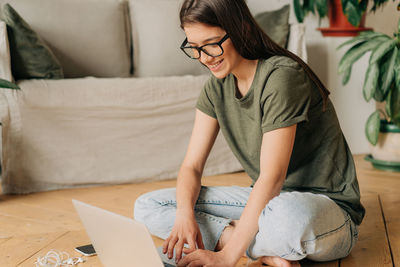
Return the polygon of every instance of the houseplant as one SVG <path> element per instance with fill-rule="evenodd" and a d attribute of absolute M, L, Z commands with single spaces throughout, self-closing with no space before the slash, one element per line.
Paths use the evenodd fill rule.
<path fill-rule="evenodd" d="M 365 133 L 368 140 L 372 145 L 372 156 L 370 159 L 385 161 L 394 168 L 400 170 L 400 64 L 400 20 L 399 20 L 396 34 L 391 37 L 383 33 L 371 31 L 362 32 L 357 36 L 345 42 L 338 47 L 339 49 L 347 45 L 351 45 L 340 60 L 338 70 L 343 76 L 342 84 L 346 85 L 350 78 L 353 64 L 367 52 L 371 52 L 362 90 L 364 98 L 368 102 L 373 98 L 378 102 L 382 102 L 386 105 L 384 109 L 379 109 L 372 113 L 367 120 L 365 128 Z"/>
<path fill-rule="evenodd" d="M 322 18 L 328 15 L 329 12 L 331 12 L 331 16 L 340 16 L 340 14 L 332 13 L 338 10 L 332 7 L 334 6 L 336 7 L 340 5 L 344 14 L 348 21 L 355 27 L 359 27 L 362 20 L 364 14 L 367 9 L 368 0 L 293 0 L 293 5 L 295 13 L 297 20 L 301 23 L 303 22 L 305 17 L 310 13 L 316 14 L 317 11 L 319 17 Z M 382 6 L 390 0 L 373 0 L 371 11 L 375 12 L 378 8 Z M 330 21 L 332 27 L 341 27 L 342 25 L 338 26 L 337 23 Z M 400 7 L 400 0 L 399 2 L 398 10 Z M 398 0 L 393 0 L 394 2 Z"/>

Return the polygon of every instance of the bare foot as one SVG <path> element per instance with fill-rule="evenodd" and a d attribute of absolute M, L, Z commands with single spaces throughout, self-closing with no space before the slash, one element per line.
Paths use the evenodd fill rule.
<path fill-rule="evenodd" d="M 226 226 L 218 241 L 218 242 L 215 248 L 215 251 L 219 251 L 222 250 L 229 240 L 234 230 L 234 229 L 238 222 L 238 220 L 234 220 L 227 226 Z"/>
<path fill-rule="evenodd" d="M 289 261 L 285 259 L 281 258 L 277 256 L 265 256 L 260 258 L 261 262 L 268 265 L 268 266 L 283 267 L 301 267 L 301 266 L 298 261 Z"/>

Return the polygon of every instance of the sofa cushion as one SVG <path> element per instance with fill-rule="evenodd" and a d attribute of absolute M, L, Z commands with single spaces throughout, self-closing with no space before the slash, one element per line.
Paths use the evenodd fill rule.
<path fill-rule="evenodd" d="M 125 77 L 130 76 L 131 63 L 130 50 L 130 37 L 128 9 L 127 1 L 113 0 L 42 0 L 38 1 L 26 0 L 8 0 L 15 9 L 43 39 L 51 49 L 61 64 L 66 78 L 91 76 L 100 77 Z"/>
<path fill-rule="evenodd" d="M 180 26 L 179 18 L 180 0 L 129 0 L 132 25 L 133 46 L 134 76 L 138 77 L 161 76 L 195 74 L 209 73 L 207 69 L 197 62 L 187 57 L 179 48 L 186 36 Z"/>
<path fill-rule="evenodd" d="M 0 78 L 10 81 L 12 81 L 11 68 L 11 60 L 8 41 L 7 30 L 5 22 L 1 21 L 0 22 Z"/>
<path fill-rule="evenodd" d="M 267 11 L 259 13 L 255 15 L 255 19 L 259 25 L 268 36 L 279 45 L 283 47 L 286 47 L 289 31 L 289 23 L 290 5 L 286 5 L 281 8 L 273 11 Z"/>
<path fill-rule="evenodd" d="M 56 79 L 60 79 L 64 77 L 62 67 L 52 52 L 48 47 L 41 39 L 36 32 L 32 30 L 30 26 L 25 21 L 9 4 L 5 4 L 2 9 L 2 18 L 7 25 L 7 30 L 9 39 L 11 58 L 11 65 L 12 73 L 15 79 L 28 79 L 33 78 Z"/>

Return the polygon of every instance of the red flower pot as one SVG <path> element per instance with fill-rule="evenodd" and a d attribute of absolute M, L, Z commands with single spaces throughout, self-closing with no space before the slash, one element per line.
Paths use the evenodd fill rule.
<path fill-rule="evenodd" d="M 330 0 L 329 3 L 328 15 L 330 26 L 329 28 L 318 28 L 321 32 L 323 36 L 356 36 L 361 31 L 372 30 L 372 28 L 364 28 L 365 22 L 366 13 L 362 16 L 360 24 L 358 27 L 353 26 L 347 19 L 342 10 L 342 5 L 341 0 Z"/>

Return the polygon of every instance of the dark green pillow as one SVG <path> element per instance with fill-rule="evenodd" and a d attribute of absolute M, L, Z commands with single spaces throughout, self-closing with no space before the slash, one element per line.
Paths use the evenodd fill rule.
<path fill-rule="evenodd" d="M 20 87 L 19 87 L 15 84 L 11 82 L 0 78 L 0 88 L 18 89 L 20 89 Z"/>
<path fill-rule="evenodd" d="M 15 79 L 28 79 L 32 78 L 45 79 L 60 79 L 64 77 L 62 67 L 54 55 L 49 48 L 24 20 L 9 4 L 5 4 L 2 8 L 2 12 L 1 16 L 7 25 L 7 30 L 10 47 L 12 73 Z"/>
<path fill-rule="evenodd" d="M 281 8 L 277 10 L 263 12 L 256 15 L 255 19 L 264 32 L 275 42 L 281 46 L 286 48 L 289 31 L 289 23 L 290 5 L 286 5 Z"/>

